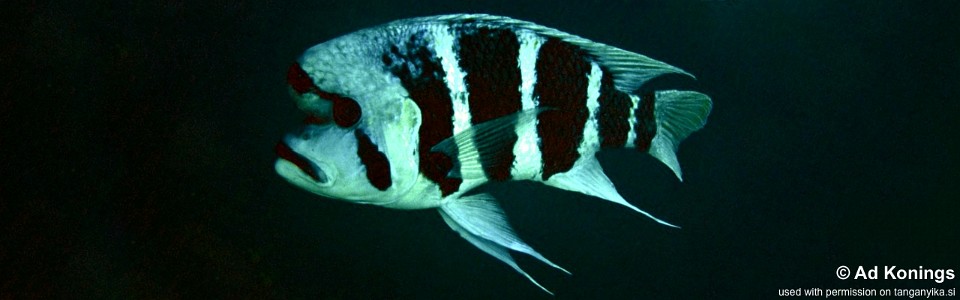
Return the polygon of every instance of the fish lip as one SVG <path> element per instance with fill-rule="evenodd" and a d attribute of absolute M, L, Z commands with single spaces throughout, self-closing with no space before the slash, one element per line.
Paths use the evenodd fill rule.
<path fill-rule="evenodd" d="M 302 155 L 293 150 L 286 142 L 281 140 L 275 145 L 275 151 L 279 159 L 289 162 L 299 168 L 308 178 L 321 185 L 330 183 L 330 177 L 318 165 Z"/>

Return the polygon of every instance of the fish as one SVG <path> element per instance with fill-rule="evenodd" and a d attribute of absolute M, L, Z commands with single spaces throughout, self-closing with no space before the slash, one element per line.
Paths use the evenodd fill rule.
<path fill-rule="evenodd" d="M 517 236 L 493 195 L 470 192 L 483 184 L 510 181 L 531 181 L 613 202 L 626 207 L 666 226 L 677 227 L 625 201 L 605 174 L 595 156 L 600 149 L 633 148 L 657 158 L 682 181 L 682 174 L 676 154 L 680 142 L 705 125 L 713 106 L 710 96 L 694 91 L 673 90 L 641 91 L 642 84 L 667 73 L 693 77 L 690 73 L 652 58 L 526 21 L 486 14 L 456 14 L 404 19 L 350 33 L 309 48 L 287 69 L 287 84 L 297 106 L 309 116 L 302 127 L 277 143 L 275 171 L 292 185 L 326 198 L 403 210 L 436 209 L 447 225 L 470 243 L 511 267 L 539 288 L 553 294 L 516 264 L 510 252 L 524 253 L 569 275 L 568 271 L 544 257 Z"/>

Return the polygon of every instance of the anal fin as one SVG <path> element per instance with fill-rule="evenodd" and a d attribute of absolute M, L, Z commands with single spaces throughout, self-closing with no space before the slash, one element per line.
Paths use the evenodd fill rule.
<path fill-rule="evenodd" d="M 508 223 L 505 215 L 494 198 L 486 194 L 479 194 L 458 198 L 453 198 L 444 201 L 439 210 L 445 222 L 465 239 L 478 248 L 502 261 L 527 278 L 533 283 L 548 293 L 554 294 L 545 288 L 519 267 L 510 254 L 509 250 L 525 253 L 543 262 L 568 274 L 571 273 L 547 259 L 517 237 Z"/>
<path fill-rule="evenodd" d="M 573 168 L 567 172 L 561 173 L 557 173 L 544 183 L 550 186 L 566 190 L 577 192 L 596 197 L 625 206 L 648 217 L 661 224 L 672 227 L 679 228 L 679 226 L 674 225 L 658 218 L 647 212 L 640 209 L 629 203 L 619 194 L 611 181 L 604 173 L 599 163 L 595 157 L 583 157 L 577 161 Z"/>

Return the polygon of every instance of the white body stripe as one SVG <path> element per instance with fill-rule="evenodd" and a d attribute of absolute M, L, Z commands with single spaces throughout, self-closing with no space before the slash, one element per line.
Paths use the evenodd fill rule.
<path fill-rule="evenodd" d="M 600 149 L 598 123 L 596 114 L 599 110 L 599 104 L 598 100 L 601 86 L 602 71 L 600 67 L 596 62 L 591 62 L 591 72 L 587 77 L 588 81 L 586 105 L 588 112 L 588 117 L 584 127 L 583 137 L 577 151 L 581 154 L 581 158 L 592 158 L 594 153 Z"/>
<path fill-rule="evenodd" d="M 471 128 L 471 115 L 468 102 L 469 92 L 465 82 L 466 73 L 459 67 L 459 59 L 455 51 L 458 37 L 451 32 L 448 26 L 442 26 L 432 30 L 435 52 L 439 58 L 445 73 L 445 81 L 450 93 L 453 111 L 452 124 L 453 122 L 453 136 Z M 482 168 L 464 168 L 459 171 L 464 181 L 461 185 L 461 189 L 479 184 L 486 179 Z M 477 153 L 474 151 L 460 151 L 460 155 L 457 159 L 462 162 L 469 160 L 479 160 L 478 156 L 464 157 L 464 153 Z M 474 140 L 466 139 L 461 147 L 475 149 Z M 464 163 L 461 165 L 469 165 L 480 166 L 479 162 L 475 163 Z"/>
<path fill-rule="evenodd" d="M 631 101 L 632 105 L 629 110 L 629 119 L 628 117 L 629 127 L 625 147 L 632 148 L 636 139 L 637 135 L 635 131 L 636 122 L 637 122 L 636 118 L 635 113 L 636 108 L 638 107 L 640 98 L 636 95 L 630 94 Z"/>
<path fill-rule="evenodd" d="M 536 73 L 535 69 L 538 56 L 539 49 L 545 42 L 544 38 L 534 33 L 527 30 L 522 30 L 517 32 L 520 45 L 518 59 L 518 63 L 521 73 L 521 86 L 520 86 L 522 105 L 523 110 L 536 108 L 538 100 L 534 99 L 533 93 L 536 80 Z"/>
<path fill-rule="evenodd" d="M 532 122 L 518 123 L 515 129 L 518 138 L 513 150 L 515 158 L 511 171 L 511 175 L 514 179 L 518 180 L 539 178 L 542 170 L 542 154 L 539 147 L 539 139 L 536 128 L 537 122 L 535 117 Z M 538 102 L 533 93 L 537 78 L 535 68 L 538 56 L 539 48 L 546 42 L 544 38 L 528 30 L 519 30 L 517 34 L 520 45 L 518 59 L 518 63 L 521 73 L 521 86 L 520 86 L 522 110 L 536 109 Z"/>
<path fill-rule="evenodd" d="M 452 120 L 454 128 L 452 133 L 455 135 L 467 129 L 471 126 L 471 118 L 469 110 L 468 99 L 469 94 L 464 79 L 466 74 L 459 66 L 458 58 L 454 50 L 456 43 L 456 36 L 449 32 L 448 27 L 442 27 L 432 31 L 434 42 L 434 50 L 439 58 L 445 73 L 445 81 L 450 93 L 454 115 Z"/>

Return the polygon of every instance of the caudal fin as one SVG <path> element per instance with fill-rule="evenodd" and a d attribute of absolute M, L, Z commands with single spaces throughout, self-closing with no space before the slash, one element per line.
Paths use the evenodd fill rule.
<path fill-rule="evenodd" d="M 679 143 L 693 132 L 699 130 L 705 125 L 712 108 L 712 101 L 706 94 L 690 91 L 667 90 L 655 92 L 653 115 L 656 123 L 656 133 L 650 143 L 648 153 L 655 157 L 669 167 L 682 182 L 682 173 L 676 155 Z"/>

